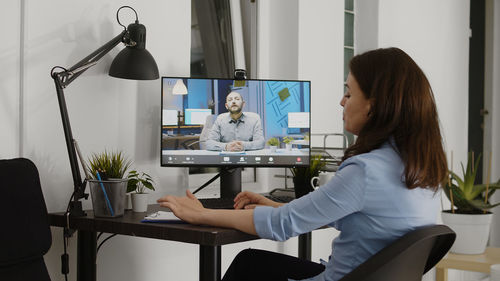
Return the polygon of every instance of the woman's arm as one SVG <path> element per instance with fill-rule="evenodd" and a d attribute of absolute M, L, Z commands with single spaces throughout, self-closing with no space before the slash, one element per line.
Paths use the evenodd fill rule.
<path fill-rule="evenodd" d="M 252 192 L 246 191 L 245 191 L 238 193 L 234 200 L 235 201 L 234 208 L 237 209 L 253 209 L 257 206 L 261 205 L 264 206 L 279 207 L 285 204 L 286 203 L 282 203 L 276 202 L 270 199 L 263 196 L 263 195 Z"/>
<path fill-rule="evenodd" d="M 252 209 L 236 210 L 206 209 L 201 215 L 201 224 L 205 224 L 213 226 L 224 227 L 229 228 L 233 228 L 252 235 L 257 235 L 253 220 L 253 216 L 254 210 Z"/>
<path fill-rule="evenodd" d="M 160 206 L 169 208 L 179 218 L 192 224 L 201 224 L 221 227 L 232 228 L 251 234 L 257 235 L 253 220 L 253 209 L 235 210 L 220 210 L 206 209 L 194 195 L 187 189 L 185 197 L 180 197 L 168 195 L 157 200 Z"/>

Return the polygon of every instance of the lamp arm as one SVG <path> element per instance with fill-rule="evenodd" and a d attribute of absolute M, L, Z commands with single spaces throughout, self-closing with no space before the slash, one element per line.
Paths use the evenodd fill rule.
<path fill-rule="evenodd" d="M 85 194 L 85 188 L 86 182 L 82 182 L 75 146 L 70 123 L 64 95 L 64 88 L 67 86 L 86 70 L 97 63 L 101 58 L 121 42 L 127 40 L 128 34 L 127 29 L 83 59 L 70 68 L 60 72 L 52 72 L 51 75 L 54 81 L 62 120 L 66 144 L 68 152 L 73 180 L 74 190 L 72 198 L 69 207 L 70 214 L 74 216 L 85 216 L 80 199 L 83 198 L 88 199 L 88 194 Z"/>
<path fill-rule="evenodd" d="M 125 42 L 128 38 L 128 32 L 129 31 L 125 30 L 119 34 L 112 39 L 108 42 L 96 50 L 68 69 L 64 71 L 52 74 L 52 76 L 56 75 L 59 76 L 59 80 L 61 81 L 61 85 L 64 89 L 67 86 L 86 70 L 96 64 L 102 57 L 108 53 L 117 45 L 121 42 Z"/>

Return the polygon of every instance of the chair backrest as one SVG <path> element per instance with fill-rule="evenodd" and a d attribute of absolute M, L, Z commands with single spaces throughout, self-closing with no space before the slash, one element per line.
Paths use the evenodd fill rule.
<path fill-rule="evenodd" d="M 446 254 L 455 240 L 456 234 L 448 227 L 444 225 L 434 225 L 420 228 L 408 233 L 381 250 L 341 279 L 341 281 L 390 281 L 403 280 L 408 281 L 421 280 L 423 274 L 435 266 Z"/>
<path fill-rule="evenodd" d="M 2 224 L 2 231 L 0 231 L 0 280 L 50 280 L 43 258 L 44 254 L 49 250 L 52 240 L 46 207 L 40 184 L 38 171 L 34 163 L 27 159 L 19 158 L 18 159 L 0 160 L 0 220 Z"/>
<path fill-rule="evenodd" d="M 205 143 L 207 140 L 211 129 L 217 117 L 218 116 L 213 114 L 208 116 L 207 116 L 201 132 L 200 135 L 199 143 L 200 149 L 206 149 L 206 147 Z"/>

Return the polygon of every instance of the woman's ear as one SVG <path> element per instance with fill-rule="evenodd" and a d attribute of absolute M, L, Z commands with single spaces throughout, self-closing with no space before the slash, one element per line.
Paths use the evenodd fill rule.
<path fill-rule="evenodd" d="M 374 100 L 372 99 L 370 99 L 368 104 L 367 105 L 368 109 L 367 107 L 367 116 L 370 117 L 372 116 L 372 110 L 374 107 Z"/>

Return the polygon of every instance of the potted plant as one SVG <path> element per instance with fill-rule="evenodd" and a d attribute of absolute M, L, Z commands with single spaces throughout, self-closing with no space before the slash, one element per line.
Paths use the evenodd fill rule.
<path fill-rule="evenodd" d="M 86 179 L 89 183 L 89 187 L 93 204 L 94 216 L 99 217 L 118 217 L 124 214 L 125 197 L 128 179 L 123 177 L 131 165 L 131 161 L 126 158 L 121 152 L 109 152 L 105 151 L 102 153 L 95 153 L 88 159 L 89 165 L 86 169 L 88 170 L 90 178 Z"/>
<path fill-rule="evenodd" d="M 280 143 L 278 139 L 279 138 L 272 137 L 274 138 L 270 138 L 267 142 L 267 143 L 270 147 L 271 154 L 272 153 L 276 152 L 276 150 Z"/>
<path fill-rule="evenodd" d="M 146 173 L 133 170 L 128 173 L 128 179 L 127 192 L 134 192 L 131 194 L 132 204 L 132 208 L 134 212 L 146 212 L 148 204 L 148 193 L 146 193 L 147 189 L 151 190 L 155 190 L 151 176 Z"/>
<path fill-rule="evenodd" d="M 283 139 L 283 141 L 285 144 L 286 150 L 291 150 L 292 148 L 292 143 L 294 140 L 294 138 L 289 136 L 285 136 Z"/>
<path fill-rule="evenodd" d="M 472 153 L 469 153 L 466 170 L 461 162 L 463 178 L 451 171 L 449 176 L 443 186 L 446 195 L 452 204 L 451 209 L 443 211 L 442 215 L 443 223 L 447 225 L 457 233 L 457 238 L 450 251 L 463 254 L 479 254 L 484 252 L 489 236 L 492 213 L 488 211 L 494 207 L 500 205 L 500 203 L 492 204 L 489 201 L 495 190 L 500 188 L 500 181 L 492 184 L 475 184 L 477 169 L 481 156 L 479 155 L 475 161 L 475 166 Z"/>
<path fill-rule="evenodd" d="M 310 134 L 309 132 L 305 132 L 303 135 L 303 140 L 309 142 L 310 140 Z"/>
<path fill-rule="evenodd" d="M 326 162 L 323 160 L 321 155 L 311 155 L 310 164 L 308 167 L 298 167 L 290 168 L 293 176 L 294 187 L 296 199 L 314 190 L 313 186 L 311 183 L 311 178 L 318 176 L 320 171 L 326 166 Z"/>

